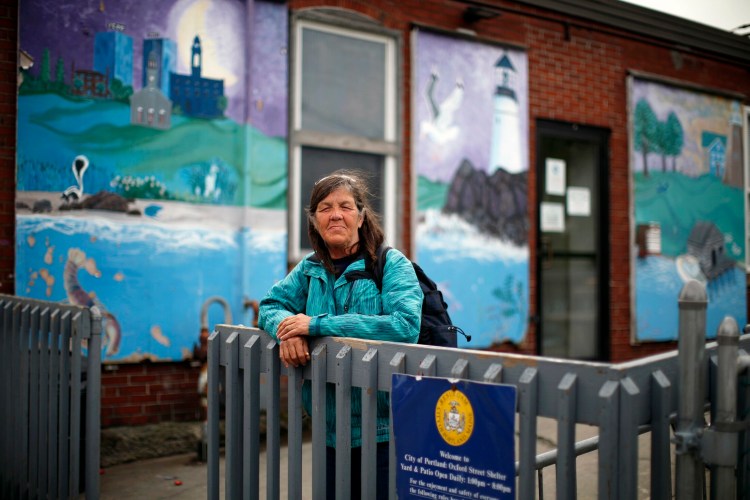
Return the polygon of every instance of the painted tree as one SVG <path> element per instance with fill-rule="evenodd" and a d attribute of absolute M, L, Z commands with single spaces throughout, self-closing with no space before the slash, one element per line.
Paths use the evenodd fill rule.
<path fill-rule="evenodd" d="M 42 60 L 41 60 L 39 77 L 41 81 L 45 84 L 51 80 L 50 52 L 46 47 L 43 52 Z"/>
<path fill-rule="evenodd" d="M 655 152 L 658 150 L 659 136 L 659 123 L 657 118 L 646 99 L 640 99 L 636 105 L 634 115 L 634 144 L 635 150 L 642 153 L 644 175 L 648 175 L 648 168 L 647 157 L 650 152 Z"/>
<path fill-rule="evenodd" d="M 675 113 L 671 111 L 668 116 L 664 126 L 666 143 L 664 149 L 666 155 L 672 156 L 673 160 L 673 164 L 672 171 L 676 171 L 676 158 L 681 152 L 684 142 L 684 132 L 679 120 Z"/>
<path fill-rule="evenodd" d="M 59 57 L 56 64 L 55 71 L 56 75 L 55 82 L 59 84 L 60 86 L 64 85 L 65 81 L 65 77 L 64 62 L 62 57 Z"/>
<path fill-rule="evenodd" d="M 660 155 L 661 159 L 662 172 L 666 172 L 666 165 L 668 136 L 668 132 L 666 126 L 666 122 L 657 121 L 656 126 L 656 140 L 652 151 Z"/>
<path fill-rule="evenodd" d="M 127 103 L 129 102 L 129 97 L 133 94 L 133 90 L 132 86 L 123 84 L 123 82 L 117 78 L 113 78 L 110 83 L 110 90 L 112 98 L 119 101 Z"/>
<path fill-rule="evenodd" d="M 228 101 L 227 97 L 223 95 L 219 97 L 217 101 L 217 105 L 218 109 L 222 112 L 222 116 L 226 110 L 228 106 Z"/>

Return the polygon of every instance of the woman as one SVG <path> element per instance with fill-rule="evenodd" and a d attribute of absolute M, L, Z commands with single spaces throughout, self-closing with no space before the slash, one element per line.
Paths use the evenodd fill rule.
<path fill-rule="evenodd" d="M 387 253 L 381 292 L 372 279 L 364 277 L 365 261 L 375 262 L 377 250 L 384 238 L 378 216 L 370 206 L 368 189 L 361 176 L 353 172 L 338 171 L 317 181 L 313 188 L 307 213 L 308 219 L 308 232 L 314 252 L 301 261 L 283 280 L 274 285 L 260 304 L 259 327 L 275 336 L 278 342 L 281 361 L 288 367 L 304 366 L 309 360 L 308 337 L 313 336 L 342 336 L 396 342 L 416 343 L 419 334 L 422 300 L 422 292 L 411 262 L 395 248 Z M 377 498 L 388 498 L 388 466 L 389 406 L 387 393 L 380 391 L 377 400 Z M 361 407 L 361 390 L 353 389 L 351 394 L 352 498 L 360 497 Z M 326 401 L 327 409 L 327 491 L 330 499 L 335 495 L 335 393 L 329 383 Z M 311 406 L 309 383 L 303 387 L 303 402 L 309 413 Z"/>

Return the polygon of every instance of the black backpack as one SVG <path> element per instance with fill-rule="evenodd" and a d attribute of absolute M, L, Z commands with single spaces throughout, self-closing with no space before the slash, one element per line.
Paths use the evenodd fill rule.
<path fill-rule="evenodd" d="M 457 347 L 457 333 L 461 333 L 470 342 L 471 336 L 465 333 L 460 327 L 453 325 L 447 310 L 447 305 L 443 299 L 442 293 L 438 288 L 434 281 L 430 279 L 419 265 L 412 262 L 417 277 L 424 295 L 422 310 L 420 333 L 418 344 L 451 347 Z M 377 265 L 373 266 L 372 273 L 378 289 L 382 291 L 382 283 L 386 254 L 392 247 L 381 245 L 377 252 Z"/>

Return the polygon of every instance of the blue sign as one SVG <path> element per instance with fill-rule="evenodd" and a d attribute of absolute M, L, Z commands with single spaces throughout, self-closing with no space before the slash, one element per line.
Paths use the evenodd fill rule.
<path fill-rule="evenodd" d="M 393 431 L 396 450 L 396 477 L 398 498 L 425 498 L 438 500 L 493 499 L 515 498 L 515 427 L 516 387 L 468 381 L 394 374 L 392 380 L 392 393 Z"/>

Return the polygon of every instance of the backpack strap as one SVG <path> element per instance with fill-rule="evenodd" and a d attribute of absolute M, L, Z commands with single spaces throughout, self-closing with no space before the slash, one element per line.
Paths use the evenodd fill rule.
<path fill-rule="evenodd" d="M 382 286 L 386 256 L 388 252 L 392 247 L 388 246 L 382 243 L 378 248 L 376 254 L 376 262 L 372 265 L 372 269 L 373 279 L 378 289 L 382 292 Z M 366 266 L 368 265 L 366 262 Z"/>
<path fill-rule="evenodd" d="M 320 263 L 321 261 L 317 254 L 313 253 L 305 259 L 311 262 Z M 305 296 L 307 297 L 309 294 L 309 290 L 311 282 L 311 277 L 309 274 L 305 274 L 305 276 L 307 280 L 307 287 L 305 290 Z"/>

